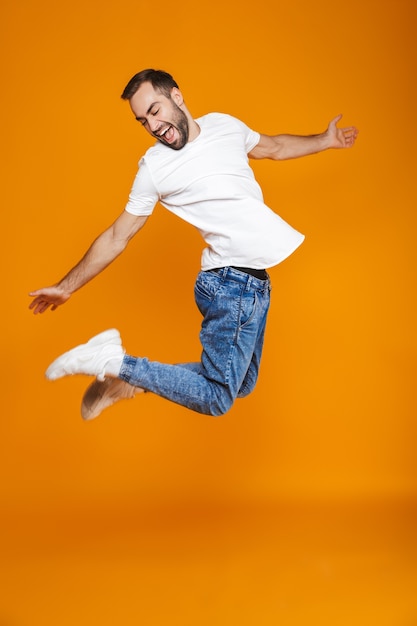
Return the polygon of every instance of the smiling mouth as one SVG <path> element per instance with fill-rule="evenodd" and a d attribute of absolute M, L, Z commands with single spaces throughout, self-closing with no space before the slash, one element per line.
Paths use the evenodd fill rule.
<path fill-rule="evenodd" d="M 174 129 L 172 125 L 168 125 L 160 132 L 156 134 L 157 139 L 162 139 L 170 144 L 174 137 Z"/>

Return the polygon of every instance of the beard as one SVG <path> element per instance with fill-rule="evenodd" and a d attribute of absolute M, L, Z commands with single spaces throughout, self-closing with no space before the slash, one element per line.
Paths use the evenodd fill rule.
<path fill-rule="evenodd" d="M 179 150 L 183 148 L 188 141 L 189 135 L 189 125 L 188 120 L 184 112 L 174 103 L 172 103 L 173 107 L 173 116 L 171 126 L 176 130 L 178 134 L 178 138 L 171 143 L 165 140 L 163 136 L 162 137 L 156 136 L 157 140 L 173 150 Z"/>

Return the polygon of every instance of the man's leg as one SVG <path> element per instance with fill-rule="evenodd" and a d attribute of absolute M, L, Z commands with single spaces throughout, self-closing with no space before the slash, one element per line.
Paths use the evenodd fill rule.
<path fill-rule="evenodd" d="M 133 399 L 138 393 L 142 393 L 146 390 L 133 385 L 119 378 L 107 377 L 103 381 L 96 379 L 88 386 L 83 396 L 81 406 L 81 415 L 84 420 L 88 421 L 97 417 L 107 408 L 111 406 L 120 400 L 129 399 Z M 201 371 L 201 364 L 196 362 L 190 363 L 177 364 L 196 373 Z"/>
<path fill-rule="evenodd" d="M 269 280 L 262 281 L 230 268 L 223 268 L 219 274 L 212 272 L 200 272 L 195 288 L 196 303 L 204 317 L 200 334 L 200 339 L 203 347 L 200 372 L 194 371 L 195 367 L 163 364 L 143 358 L 125 356 L 119 375 L 125 381 L 143 388 L 198 412 L 213 415 L 220 415 L 229 410 L 237 396 L 251 363 L 260 333 L 259 328 L 264 327 L 269 303 Z"/>
<path fill-rule="evenodd" d="M 106 331 L 61 356 L 48 368 L 47 375 L 51 380 L 70 374 L 83 374 L 98 375 L 101 380 L 108 376 L 117 376 L 131 385 L 145 389 L 198 412 L 213 415 L 221 415 L 229 409 L 237 396 L 250 366 L 259 336 L 259 329 L 264 325 L 269 303 L 269 280 L 263 281 L 231 268 L 223 268 L 218 274 L 213 272 L 200 272 L 195 288 L 196 302 L 204 317 L 200 335 L 203 348 L 200 367 L 195 364 L 169 365 L 125 355 L 117 331 Z"/>

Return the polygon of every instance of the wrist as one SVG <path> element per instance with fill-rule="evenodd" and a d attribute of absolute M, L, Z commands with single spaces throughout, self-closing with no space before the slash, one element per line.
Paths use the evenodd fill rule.
<path fill-rule="evenodd" d="M 324 151 L 333 147 L 332 145 L 332 141 L 328 130 L 326 130 L 318 136 L 320 141 L 321 150 Z"/>
<path fill-rule="evenodd" d="M 74 290 L 71 289 L 67 283 L 66 277 L 62 279 L 62 280 L 55 284 L 55 288 L 59 290 L 61 292 L 62 296 L 69 298 L 72 294 Z"/>

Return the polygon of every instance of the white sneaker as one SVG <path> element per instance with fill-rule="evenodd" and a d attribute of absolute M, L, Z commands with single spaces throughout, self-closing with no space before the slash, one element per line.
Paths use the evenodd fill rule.
<path fill-rule="evenodd" d="M 106 367 L 110 361 L 114 359 L 122 361 L 125 353 L 124 349 L 122 348 L 120 334 L 116 329 L 111 329 L 103 332 L 90 339 L 87 343 L 78 346 L 58 357 L 47 369 L 45 375 L 50 380 L 55 380 L 67 375 L 79 374 L 92 375 L 103 381 L 106 374 Z"/>
<path fill-rule="evenodd" d="M 106 408 L 122 399 L 131 399 L 138 393 L 145 392 L 142 388 L 133 386 L 125 381 L 118 378 L 112 378 L 108 377 L 101 381 L 96 379 L 87 389 L 83 397 L 81 407 L 81 415 L 84 420 L 91 420 L 95 418 Z"/>

